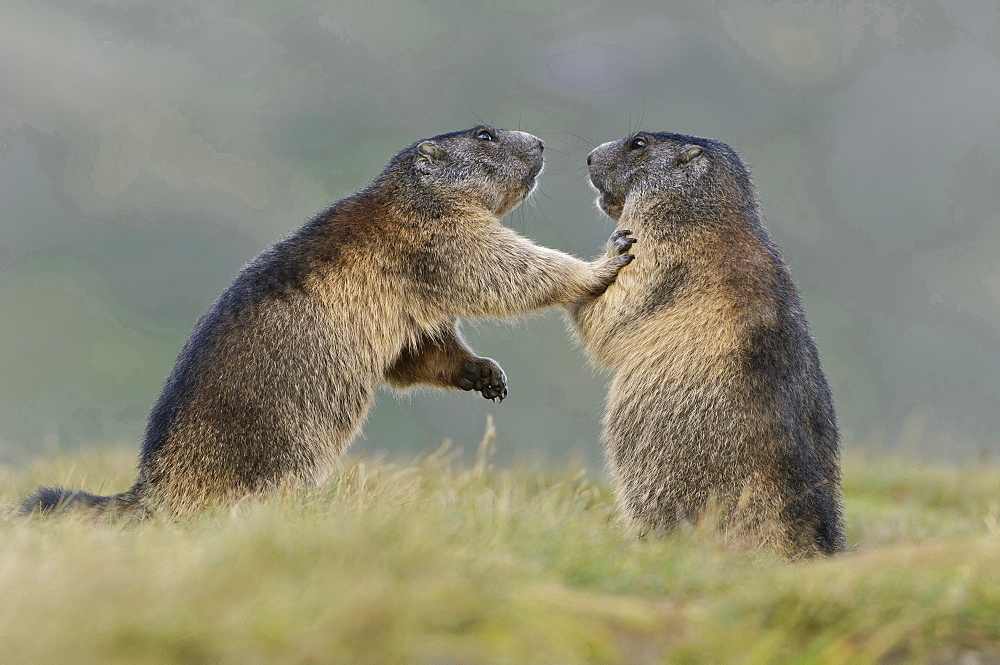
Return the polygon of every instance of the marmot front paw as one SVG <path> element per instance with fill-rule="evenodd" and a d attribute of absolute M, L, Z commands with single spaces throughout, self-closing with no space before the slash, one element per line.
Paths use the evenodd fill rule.
<path fill-rule="evenodd" d="M 630 237 L 633 231 L 629 230 L 616 230 L 610 237 L 608 243 L 609 249 L 609 253 L 613 255 L 625 255 L 631 248 L 633 244 L 637 242 L 636 238 Z M 628 256 L 634 257 L 630 253 Z"/>
<path fill-rule="evenodd" d="M 474 390 L 481 393 L 484 398 L 502 402 L 508 393 L 505 373 L 496 362 L 488 358 L 482 357 L 463 362 L 457 383 L 458 387 L 464 390 Z"/>
<path fill-rule="evenodd" d="M 620 268 L 630 264 L 636 257 L 632 254 L 628 253 L 624 253 L 614 257 L 612 260 L 612 264 L 617 267 Z"/>

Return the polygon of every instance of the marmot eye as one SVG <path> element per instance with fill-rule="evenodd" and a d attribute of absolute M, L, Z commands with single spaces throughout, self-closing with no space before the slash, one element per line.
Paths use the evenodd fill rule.
<path fill-rule="evenodd" d="M 488 141 L 494 141 L 495 139 L 494 135 L 488 130 L 484 129 L 478 131 L 476 135 L 477 139 Z"/>
<path fill-rule="evenodd" d="M 642 137 L 634 137 L 629 144 L 629 149 L 640 149 L 646 146 L 647 144 L 646 140 Z"/>

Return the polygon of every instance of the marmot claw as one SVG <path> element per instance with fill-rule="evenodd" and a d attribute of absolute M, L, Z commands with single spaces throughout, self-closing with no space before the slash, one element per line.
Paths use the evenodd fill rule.
<path fill-rule="evenodd" d="M 609 245 L 612 250 L 618 254 L 622 254 L 628 251 L 633 244 L 637 242 L 636 238 L 630 236 L 632 232 L 629 230 L 616 230 L 609 239 Z"/>

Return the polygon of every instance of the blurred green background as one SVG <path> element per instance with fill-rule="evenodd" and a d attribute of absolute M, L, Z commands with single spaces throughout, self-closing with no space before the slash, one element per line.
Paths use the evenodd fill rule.
<path fill-rule="evenodd" d="M 247 260 L 332 201 L 361 188 L 402 146 L 423 137 L 485 123 L 535 132 L 546 141 L 547 166 L 537 195 L 505 221 L 538 242 L 584 256 L 593 254 L 612 226 L 593 206 L 583 159 L 596 144 L 641 128 L 717 137 L 737 147 L 753 169 L 769 228 L 782 249 L 805 298 L 848 445 L 960 461 L 1000 451 L 1000 11 L 994 0 L 890 2 L 697 2 L 574 3 L 557 0 L 470 2 L 187 2 L 171 0 L 60 2 L 54 0 L 0 4 L 0 461 L 20 461 L 61 448 L 106 445 L 137 446 L 148 410 L 192 324 Z M 511 397 L 500 406 L 461 392 L 382 395 L 354 451 L 408 455 L 447 439 L 474 447 L 491 413 L 499 431 L 499 457 L 600 464 L 599 423 L 605 381 L 570 344 L 557 311 L 504 327 L 488 322 L 465 327 L 477 351 L 499 359 L 510 377 Z"/>

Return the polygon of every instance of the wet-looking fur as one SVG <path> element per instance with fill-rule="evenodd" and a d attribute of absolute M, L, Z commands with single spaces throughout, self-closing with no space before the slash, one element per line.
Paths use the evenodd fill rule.
<path fill-rule="evenodd" d="M 762 223 L 755 190 L 743 161 L 731 147 L 719 141 L 676 134 L 643 132 L 597 147 L 588 158 L 591 181 L 599 194 L 598 205 L 623 229 L 634 231 L 637 261 L 603 296 L 571 305 L 568 317 L 591 359 L 614 370 L 603 420 L 607 459 L 620 505 L 641 531 L 668 531 L 680 521 L 697 522 L 711 505 L 724 530 L 750 545 L 767 545 L 788 556 L 837 552 L 844 546 L 840 494 L 839 438 L 831 396 L 799 297 L 782 257 Z"/>
<path fill-rule="evenodd" d="M 381 381 L 400 389 L 419 383 L 478 391 L 486 398 L 502 399 L 507 393 L 505 374 L 492 359 L 477 356 L 460 336 L 457 317 L 508 317 L 601 294 L 632 256 L 613 251 L 590 263 L 532 243 L 498 222 L 530 193 L 543 164 L 541 140 L 524 132 L 479 127 L 417 142 L 400 151 L 367 188 L 337 202 L 247 264 L 195 326 L 151 412 L 139 456 L 137 481 L 130 490 L 106 498 L 60 488 L 42 488 L 23 501 L 22 513 L 58 509 L 94 513 L 185 514 L 209 503 L 224 503 L 264 493 L 280 485 L 319 482 L 328 476 L 360 427 Z"/>

